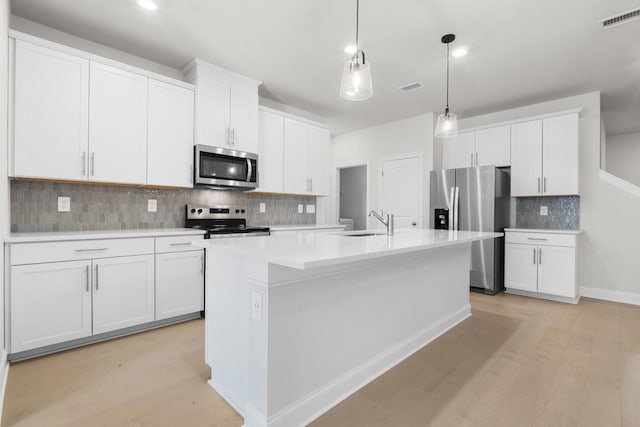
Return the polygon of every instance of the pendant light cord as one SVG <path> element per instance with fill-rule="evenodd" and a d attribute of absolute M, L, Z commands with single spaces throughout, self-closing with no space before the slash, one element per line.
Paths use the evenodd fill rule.
<path fill-rule="evenodd" d="M 447 44 L 447 62 L 446 60 L 447 66 L 447 75 L 446 94 L 446 106 L 445 113 L 447 113 L 448 115 L 449 109 L 449 102 L 448 104 L 449 98 L 449 52 L 449 48 L 450 44 L 448 42 Z"/>
<path fill-rule="evenodd" d="M 356 17 L 356 47 L 358 51 L 359 49 L 359 0 L 357 0 Z M 357 54 L 358 54 L 357 50 L 356 53 Z"/>

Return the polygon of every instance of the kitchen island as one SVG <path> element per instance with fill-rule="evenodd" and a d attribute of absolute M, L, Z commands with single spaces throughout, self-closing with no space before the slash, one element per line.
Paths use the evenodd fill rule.
<path fill-rule="evenodd" d="M 414 229 L 397 231 L 393 237 L 380 234 L 357 236 L 350 232 L 211 240 L 193 243 L 205 247 L 207 259 L 206 285 L 205 358 L 212 371 L 209 384 L 243 416 L 246 427 L 271 426 L 298 426 L 307 424 L 360 388 L 469 316 L 469 275 L 471 242 L 503 236 L 498 233 Z"/>

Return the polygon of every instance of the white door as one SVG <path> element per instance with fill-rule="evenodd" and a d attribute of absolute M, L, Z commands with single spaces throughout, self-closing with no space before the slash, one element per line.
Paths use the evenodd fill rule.
<path fill-rule="evenodd" d="M 91 305 L 90 260 L 27 265 L 11 267 L 10 329 L 11 333 L 11 344 L 10 353 L 18 352 L 90 336 L 92 332 L 91 317 Z"/>
<path fill-rule="evenodd" d="M 515 124 L 511 126 L 511 197 L 528 196 L 534 196 L 542 194 L 542 120 L 533 121 Z"/>
<path fill-rule="evenodd" d="M 154 255 L 140 255 L 135 256 L 99 259 L 93 261 L 93 333 L 98 334 L 150 322 L 155 319 L 154 273 Z"/>
<path fill-rule="evenodd" d="M 147 138 L 147 81 L 146 77 L 108 66 L 91 62 L 90 97 L 89 145 L 91 154 L 90 165 L 90 180 L 104 182 L 144 184 L 146 180 Z"/>
<path fill-rule="evenodd" d="M 417 228 L 421 225 L 422 187 L 421 159 L 417 157 L 408 157 L 403 159 L 384 160 L 382 166 L 381 186 L 382 190 L 381 199 L 381 209 L 395 216 L 395 228 Z M 368 224 L 378 228 L 382 225 L 376 220 Z"/>
<path fill-rule="evenodd" d="M 204 309 L 204 250 L 183 252 L 156 254 L 156 320 L 164 319 L 200 311 Z"/>
<path fill-rule="evenodd" d="M 80 180 L 86 179 L 87 173 L 89 78 L 89 61 L 43 47 L 16 40 L 15 65 L 14 128 L 14 176 L 29 177 Z"/>
<path fill-rule="evenodd" d="M 472 131 L 467 133 L 460 133 L 455 137 L 442 139 L 443 161 L 443 169 L 460 168 L 470 167 L 474 165 L 475 135 Z"/>
<path fill-rule="evenodd" d="M 254 153 L 258 153 L 258 93 L 256 87 L 244 87 L 235 85 L 231 87 L 230 98 L 230 123 L 232 144 L 234 149 Z"/>
<path fill-rule="evenodd" d="M 537 281 L 538 279 L 538 272 L 537 267 L 538 259 L 537 246 L 533 245 L 511 244 L 505 244 L 505 287 L 509 289 L 514 289 L 534 292 L 538 291 Z"/>
<path fill-rule="evenodd" d="M 538 283 L 538 291 L 543 293 L 574 298 L 576 295 L 575 282 L 576 284 L 576 271 L 575 248 L 565 247 L 539 246 L 538 271 L 539 278 Z"/>
<path fill-rule="evenodd" d="M 284 164 L 284 117 L 279 115 L 264 111 L 259 111 L 259 147 L 258 151 L 259 157 L 258 163 L 259 173 L 258 177 L 259 181 L 259 187 L 257 191 L 275 193 L 282 193 L 284 190 L 284 174 L 283 170 Z"/>
<path fill-rule="evenodd" d="M 329 169 L 330 147 L 331 140 L 330 131 L 326 129 L 310 126 L 309 129 L 309 163 L 310 193 L 321 196 L 327 196 L 329 192 Z"/>
<path fill-rule="evenodd" d="M 544 119 L 543 126 L 543 193 L 550 195 L 564 195 L 579 194 L 578 187 L 579 176 L 578 172 L 579 152 L 579 114 L 573 114 Z"/>
<path fill-rule="evenodd" d="M 226 82 L 199 75 L 197 83 L 196 112 L 196 140 L 198 144 L 228 148 L 230 147 L 229 141 L 230 93 L 230 85 Z"/>
<path fill-rule="evenodd" d="M 284 162 L 284 189 L 285 193 L 296 194 L 307 194 L 309 191 L 308 159 L 309 155 L 308 145 L 309 135 L 309 125 L 287 118 L 286 117 L 285 123 Z"/>
<path fill-rule="evenodd" d="M 177 187 L 193 187 L 192 169 L 193 165 L 194 126 L 194 91 L 155 80 L 149 79 L 148 143 L 148 151 L 147 184 Z"/>
<path fill-rule="evenodd" d="M 508 125 L 475 131 L 475 147 L 476 151 L 475 158 L 475 166 L 483 166 L 494 165 L 498 167 L 502 167 L 509 166 L 511 162 L 511 126 Z"/>

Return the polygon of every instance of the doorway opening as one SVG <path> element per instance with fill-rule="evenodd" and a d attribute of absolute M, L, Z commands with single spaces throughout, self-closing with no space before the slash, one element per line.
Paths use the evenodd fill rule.
<path fill-rule="evenodd" d="M 363 230 L 367 228 L 368 184 L 368 168 L 367 164 L 357 165 L 337 168 L 338 194 L 338 220 L 339 224 L 345 225 L 345 231 L 354 230 Z"/>

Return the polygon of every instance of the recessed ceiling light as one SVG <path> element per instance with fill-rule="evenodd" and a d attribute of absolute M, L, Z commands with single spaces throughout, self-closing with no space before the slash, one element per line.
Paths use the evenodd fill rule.
<path fill-rule="evenodd" d="M 346 53 L 351 55 L 355 54 L 357 50 L 357 46 L 352 44 L 345 46 L 344 51 Z"/>
<path fill-rule="evenodd" d="M 143 8 L 147 10 L 151 10 L 152 11 L 157 10 L 158 7 L 156 3 L 152 0 L 136 0 L 138 5 Z"/>
<path fill-rule="evenodd" d="M 460 58 L 466 56 L 468 52 L 468 49 L 465 47 L 461 47 L 456 49 L 452 52 L 452 56 L 458 58 Z"/>

